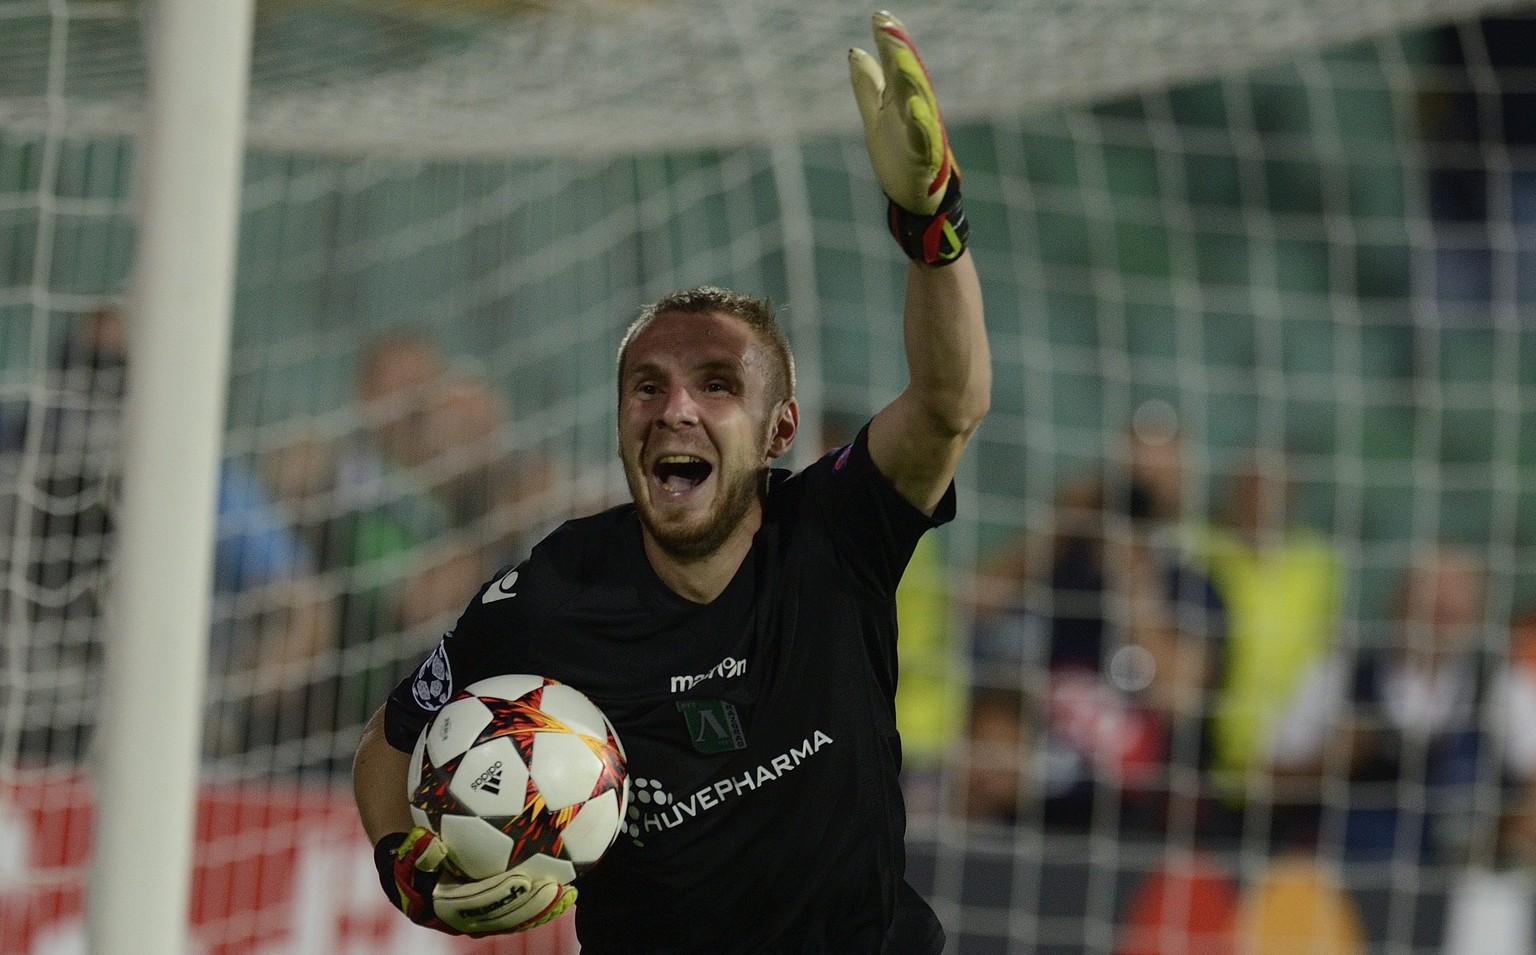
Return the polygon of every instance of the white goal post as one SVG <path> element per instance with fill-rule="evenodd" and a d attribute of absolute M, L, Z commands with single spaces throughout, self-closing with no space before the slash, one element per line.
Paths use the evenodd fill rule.
<path fill-rule="evenodd" d="M 132 287 L 126 312 L 134 368 L 126 392 L 122 492 L 107 634 L 102 722 L 94 774 L 97 809 L 92 872 L 87 897 L 90 950 L 97 955 L 187 952 L 194 826 L 202 734 L 217 488 L 227 384 L 252 14 L 250 0 L 213 4 L 192 0 L 159 0 L 146 12 L 146 102 L 136 152 L 137 229 Z"/>

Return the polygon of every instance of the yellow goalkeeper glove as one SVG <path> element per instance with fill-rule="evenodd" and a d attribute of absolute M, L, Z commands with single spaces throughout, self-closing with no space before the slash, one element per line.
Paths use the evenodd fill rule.
<path fill-rule="evenodd" d="M 532 874 L 516 868 L 482 880 L 459 882 L 451 872 L 445 844 L 433 832 L 419 826 L 406 833 L 393 833 L 382 838 L 375 846 L 375 860 L 385 892 L 399 909 L 415 923 L 453 935 L 483 936 L 488 934 L 521 932 L 546 923 L 566 912 L 576 900 L 577 890 L 552 878 Z"/>
<path fill-rule="evenodd" d="M 552 878 L 530 874 L 516 868 L 482 880 L 461 883 L 444 878 L 433 890 L 433 907 L 438 918 L 465 934 L 476 936 L 487 934 L 520 932 L 545 924 L 566 912 L 576 902 L 577 890 Z"/>
<path fill-rule="evenodd" d="M 950 264 L 964 251 L 969 229 L 960 203 L 959 170 L 950 149 L 938 104 L 927 71 L 903 25 L 889 13 L 876 13 L 871 20 L 879 60 L 859 48 L 849 49 L 849 63 L 853 92 L 859 108 L 875 173 L 889 201 L 888 212 L 891 231 L 910 258 L 931 265 Z"/>

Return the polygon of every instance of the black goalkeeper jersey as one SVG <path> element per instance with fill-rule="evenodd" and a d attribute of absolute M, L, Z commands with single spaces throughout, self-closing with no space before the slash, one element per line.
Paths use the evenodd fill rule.
<path fill-rule="evenodd" d="M 495 674 L 530 673 L 559 680 L 587 693 L 615 724 L 627 753 L 632 795 L 626 829 L 598 865 L 579 878 L 576 924 L 584 955 L 818 955 L 933 955 L 943 949 L 943 933 L 933 912 L 904 881 L 905 813 L 898 784 L 900 748 L 895 726 L 896 638 L 894 592 L 920 535 L 954 516 L 953 488 L 930 519 L 899 495 L 873 465 L 862 432 L 855 443 L 795 474 L 772 472 L 763 525 L 736 576 L 718 598 L 705 606 L 682 599 L 660 582 L 643 553 L 640 521 L 632 504 L 568 523 L 541 542 L 526 561 L 485 586 L 416 676 L 404 680 L 389 697 L 386 726 L 391 745 L 408 752 L 431 715 L 459 688 Z"/>

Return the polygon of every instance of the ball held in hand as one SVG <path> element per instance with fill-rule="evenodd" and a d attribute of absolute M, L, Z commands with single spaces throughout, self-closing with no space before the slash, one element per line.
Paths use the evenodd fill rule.
<path fill-rule="evenodd" d="M 406 790 L 414 823 L 435 832 L 446 846 L 449 866 L 467 881 L 486 879 L 516 869 L 567 883 L 598 861 L 616 839 L 625 818 L 629 789 L 624 753 L 613 726 L 589 699 L 570 686 L 537 676 L 505 675 L 479 681 L 460 691 L 435 716 L 419 737 L 410 766 Z"/>

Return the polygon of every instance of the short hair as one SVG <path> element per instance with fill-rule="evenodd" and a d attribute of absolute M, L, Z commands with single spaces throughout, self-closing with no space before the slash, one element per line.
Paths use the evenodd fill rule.
<path fill-rule="evenodd" d="M 794 396 L 795 374 L 793 357 L 789 343 L 777 321 L 773 307 L 767 299 L 760 299 L 714 286 L 705 285 L 674 292 L 644 307 L 625 332 L 618 349 L 617 368 L 621 376 L 629 346 L 638 333 L 659 315 L 670 313 L 697 315 L 723 314 L 742 320 L 752 329 L 769 353 L 772 360 L 768 378 L 769 397 L 774 404 Z"/>

